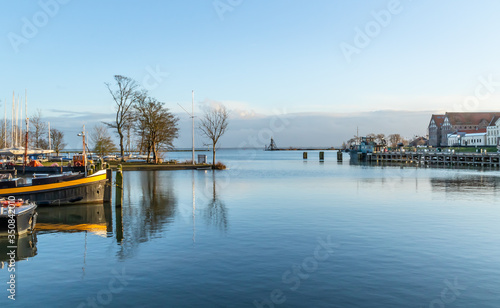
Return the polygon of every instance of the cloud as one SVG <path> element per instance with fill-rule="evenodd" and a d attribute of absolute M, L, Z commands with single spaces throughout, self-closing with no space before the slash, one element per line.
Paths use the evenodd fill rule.
<path fill-rule="evenodd" d="M 268 143 L 270 138 L 274 138 L 279 147 L 323 147 L 338 146 L 356 134 L 358 128 L 360 136 L 372 133 L 382 133 L 387 134 L 398 133 L 405 137 L 410 138 L 416 135 L 426 135 L 428 122 L 432 113 L 436 113 L 436 110 L 422 111 L 410 111 L 382 110 L 367 112 L 333 113 L 315 112 L 304 112 L 288 113 L 284 110 L 276 111 L 271 115 L 253 111 L 244 103 L 235 102 L 227 105 L 232 107 L 228 132 L 221 138 L 220 143 L 222 147 L 238 147 L 246 143 L 245 147 L 253 147 L 262 148 Z M 59 129 L 65 132 L 65 139 L 68 144 L 67 148 L 81 148 L 81 140 L 77 135 L 85 124 L 87 130 L 104 121 L 112 121 L 115 115 L 111 113 L 101 113 L 56 109 L 49 109 L 44 115 L 44 119 L 51 122 L 51 127 Z M 177 148 L 191 148 L 192 121 L 186 113 L 178 113 L 179 120 L 180 136 L 174 144 Z M 203 147 L 209 140 L 204 140 L 196 128 L 195 137 L 197 147 Z M 220 102 L 212 100 L 204 100 L 204 106 L 211 106 Z"/>
<path fill-rule="evenodd" d="M 380 111 L 347 113 L 321 113 L 317 112 L 299 113 L 278 113 L 272 116 L 268 115 L 249 118 L 233 117 L 230 120 L 229 128 L 226 134 L 220 140 L 222 147 L 238 147 L 246 142 L 249 147 L 264 147 L 272 136 L 277 143 L 279 147 L 300 147 L 319 146 L 323 147 L 340 146 L 342 142 L 354 136 L 359 128 L 360 135 L 365 135 L 371 133 L 382 133 L 387 134 L 398 133 L 405 137 L 410 138 L 416 135 L 426 135 L 428 122 L 433 111 L 407 111 L 381 110 Z M 176 142 L 176 146 L 186 148 L 190 147 L 188 136 L 191 137 L 191 123 L 187 117 L 180 121 L 180 137 Z M 197 146 L 203 146 L 203 140 L 197 135 Z"/>

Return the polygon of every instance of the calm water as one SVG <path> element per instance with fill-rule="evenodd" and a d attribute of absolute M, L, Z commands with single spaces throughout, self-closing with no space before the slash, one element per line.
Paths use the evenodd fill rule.
<path fill-rule="evenodd" d="M 231 169 L 224 171 L 126 172 L 124 202 L 122 209 L 101 205 L 40 209 L 39 229 L 34 236 L 18 240 L 20 260 L 16 264 L 16 303 L 7 299 L 8 268 L 0 269 L 0 279 L 4 286 L 0 294 L 0 307 L 241 307 L 500 307 L 500 172 L 492 171 L 351 166 L 346 156 L 344 163 L 336 163 L 336 152 L 326 152 L 326 162 L 318 163 L 318 152 L 309 152 L 309 161 L 303 162 L 301 152 L 277 152 L 221 150 L 219 156 Z M 168 159 L 189 159 L 192 153 L 172 153 Z M 0 260 L 6 261 L 5 242 L 1 242 Z"/>

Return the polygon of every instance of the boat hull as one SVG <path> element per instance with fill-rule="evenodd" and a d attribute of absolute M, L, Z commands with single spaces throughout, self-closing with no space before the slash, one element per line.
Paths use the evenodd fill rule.
<path fill-rule="evenodd" d="M 108 180 L 105 172 L 101 174 L 80 179 L 67 181 L 58 183 L 44 184 L 30 186 L 11 188 L 0 189 L 0 196 L 7 198 L 11 196 L 34 202 L 39 206 L 57 206 L 74 204 L 99 203 L 104 203 L 105 190 Z"/>
<path fill-rule="evenodd" d="M 20 212 L 16 210 L 13 216 L 15 223 L 13 229 L 11 227 L 12 225 L 10 219 L 12 219 L 8 214 L 8 208 L 3 208 L 3 213 L 0 214 L 0 236 L 4 236 L 8 235 L 10 230 L 14 230 L 15 230 L 15 234 L 20 235 L 30 232 L 34 230 L 36 223 L 36 218 L 37 214 L 36 211 L 37 205 L 33 204 L 28 207 Z"/>
<path fill-rule="evenodd" d="M 47 166 L 41 167 L 19 166 L 15 165 L 13 169 L 17 171 L 17 174 L 27 174 L 40 173 L 55 174 L 59 174 L 63 172 L 84 172 L 84 167 L 66 167 L 68 166 L 60 167 L 55 167 Z"/>

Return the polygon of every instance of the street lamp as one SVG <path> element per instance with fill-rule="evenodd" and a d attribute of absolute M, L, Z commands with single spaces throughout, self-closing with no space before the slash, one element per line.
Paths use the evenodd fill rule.
<path fill-rule="evenodd" d="M 85 150 L 86 146 L 85 137 L 85 125 L 83 125 L 83 129 L 81 133 L 80 133 L 77 135 L 82 137 L 83 145 L 82 156 L 83 154 L 84 171 L 85 178 L 87 176 L 86 161 L 86 155 Z"/>

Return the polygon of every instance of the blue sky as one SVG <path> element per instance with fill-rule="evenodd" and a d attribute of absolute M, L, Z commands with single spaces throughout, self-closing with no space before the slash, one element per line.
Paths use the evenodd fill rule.
<path fill-rule="evenodd" d="M 282 146 L 337 145 L 351 136 L 359 125 L 361 133 L 380 132 L 388 133 L 397 132 L 409 137 L 426 133 L 426 126 L 432 112 L 499 110 L 499 97 L 495 81 L 479 98 L 475 91 L 483 80 L 500 80 L 499 43 L 497 31 L 500 27 L 498 15 L 500 4 L 496 1 L 375 1 L 250 1 L 246 0 L 140 1 L 114 1 L 44 0 L 38 1 L 2 1 L 0 15 L 1 34 L 0 99 L 10 106 L 12 91 L 22 94 L 28 89 L 29 110 L 41 109 L 44 116 L 55 126 L 65 130 L 70 140 L 83 124 L 92 125 L 111 116 L 114 104 L 103 82 L 113 82 L 113 75 L 119 74 L 134 78 L 181 117 L 181 136 L 175 145 L 181 147 L 190 145 L 190 126 L 178 103 L 190 108 L 192 89 L 196 91 L 196 112 L 204 104 L 221 101 L 232 110 L 233 131 L 222 141 L 222 146 L 236 146 L 249 135 L 263 134 L 277 114 L 290 115 L 294 120 L 318 117 L 292 136 L 294 121 L 287 130 L 273 132 L 283 140 Z M 350 45 L 358 51 L 346 57 L 341 46 Z M 27 20 L 35 26 L 35 33 L 22 32 Z M 389 126 L 381 111 L 394 116 L 394 127 Z M 365 38 L 362 45 L 356 44 L 360 31 Z M 332 132 L 331 122 L 343 124 Z M 471 96 L 478 98 L 473 105 L 470 100 Z M 14 36 L 25 40 L 12 42 Z"/>

